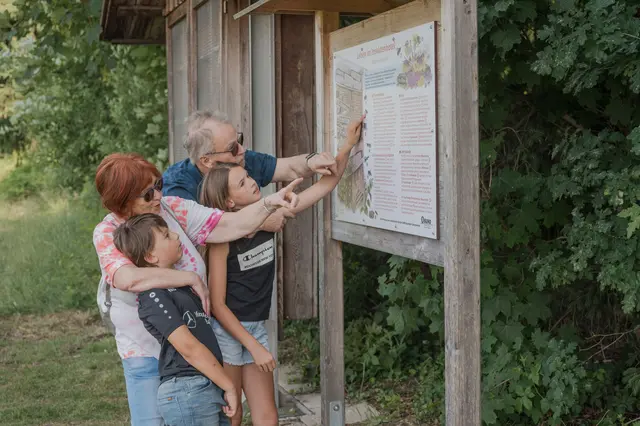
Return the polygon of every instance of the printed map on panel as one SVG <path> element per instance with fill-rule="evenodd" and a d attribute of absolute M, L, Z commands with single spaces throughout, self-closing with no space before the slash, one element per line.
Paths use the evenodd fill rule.
<path fill-rule="evenodd" d="M 346 130 L 350 121 L 359 117 L 363 114 L 363 87 L 364 69 L 349 61 L 337 59 L 334 70 L 336 112 L 336 136 L 338 143 L 342 144 L 346 137 Z M 358 211 L 363 206 L 365 199 L 365 173 L 363 161 L 364 153 L 364 145 L 362 141 L 352 150 L 348 164 L 344 174 L 338 185 L 338 197 L 344 206 L 354 211 Z"/>

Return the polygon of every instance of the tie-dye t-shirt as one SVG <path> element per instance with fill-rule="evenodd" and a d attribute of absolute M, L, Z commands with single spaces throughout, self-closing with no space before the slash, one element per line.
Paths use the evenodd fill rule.
<path fill-rule="evenodd" d="M 179 235 L 183 248 L 183 258 L 174 265 L 175 269 L 194 272 L 206 283 L 206 264 L 195 247 L 205 243 L 206 239 L 222 217 L 223 211 L 205 207 L 193 201 L 174 197 L 163 197 L 161 215 L 171 230 Z M 111 288 L 112 304 L 110 314 L 116 329 L 116 341 L 119 354 L 122 358 L 137 357 L 158 357 L 160 349 L 158 342 L 145 328 L 138 316 L 136 294 Z M 113 232 L 123 220 L 109 213 L 94 229 L 93 241 L 98 255 L 101 271 L 109 284 L 113 286 L 113 277 L 119 268 L 126 265 L 132 265 L 132 262 L 116 249 L 113 240 Z M 178 222 L 164 209 L 171 208 Z"/>

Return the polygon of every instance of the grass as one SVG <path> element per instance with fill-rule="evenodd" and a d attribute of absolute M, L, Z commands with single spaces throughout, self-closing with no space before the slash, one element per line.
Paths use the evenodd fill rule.
<path fill-rule="evenodd" d="M 14 158 L 0 158 L 0 425 L 124 425 L 128 423 L 128 409 L 121 363 L 116 351 L 114 339 L 101 324 L 95 306 L 95 294 L 99 278 L 99 268 L 92 242 L 93 228 L 105 214 L 96 200 L 57 193 L 40 193 L 16 201 L 11 190 L 28 180 L 24 171 L 14 172 Z"/>
<path fill-rule="evenodd" d="M 0 318 L 0 418 L 3 425 L 123 425 L 128 423 L 128 410 L 121 363 L 117 354 L 112 336 L 108 334 L 94 314 L 84 311 L 70 311 L 62 313 L 43 315 L 14 315 Z"/>
<path fill-rule="evenodd" d="M 0 315 L 19 313 L 46 313 L 70 309 L 86 309 L 94 306 L 95 293 L 99 279 L 99 268 L 92 242 L 92 230 L 105 214 L 96 202 L 91 206 L 76 197 L 64 196 L 53 194 L 43 194 L 14 202 L 0 201 Z"/>
<path fill-rule="evenodd" d="M 5 154 L 5 155 L 0 156 L 0 182 L 6 178 L 9 174 L 9 173 L 15 169 L 16 159 L 14 156 L 10 156 Z"/>

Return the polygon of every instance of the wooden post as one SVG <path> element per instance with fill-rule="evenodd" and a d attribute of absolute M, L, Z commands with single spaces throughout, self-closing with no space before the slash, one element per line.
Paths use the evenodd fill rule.
<path fill-rule="evenodd" d="M 252 120 L 253 133 L 261 137 L 254 139 L 252 147 L 255 151 L 275 155 L 276 151 L 276 104 L 275 89 L 276 83 L 275 74 L 274 15 L 255 15 L 249 17 L 250 33 L 251 37 L 250 44 Z M 270 351 L 274 359 L 278 359 L 278 323 L 280 308 L 278 304 L 278 282 L 276 277 L 274 284 L 271 308 L 266 326 Z M 277 407 L 280 407 L 278 376 L 280 370 L 276 368 L 273 373 L 274 381 L 274 393 Z M 275 192 L 276 184 L 271 184 L 262 190 L 265 196 Z M 281 258 L 279 254 L 276 258 L 276 270 L 279 274 L 282 269 Z M 276 235 L 276 245 L 281 246 L 282 235 Z"/>
<path fill-rule="evenodd" d="M 443 89 L 439 94 L 444 115 L 442 141 L 445 145 L 444 186 L 447 196 L 443 198 L 448 205 L 445 221 L 446 236 L 445 259 L 445 372 L 446 394 L 446 424 L 450 426 L 481 425 L 480 280 L 479 259 L 479 150 L 478 87 L 477 42 L 477 0 L 442 0 L 442 44 L 444 61 L 440 77 Z"/>
<path fill-rule="evenodd" d="M 344 425 L 344 363 L 343 350 L 344 328 L 342 247 L 341 243 L 331 238 L 331 195 L 323 198 L 321 219 L 322 228 L 324 255 L 324 265 L 319 286 L 320 351 L 321 387 L 321 424 L 327 426 Z M 331 87 L 327 80 L 331 72 L 329 34 L 339 28 L 339 13 L 315 12 L 316 101 L 316 133 L 318 137 L 318 149 L 324 151 L 332 151 L 332 133 L 331 120 L 327 119 L 331 114 Z"/>

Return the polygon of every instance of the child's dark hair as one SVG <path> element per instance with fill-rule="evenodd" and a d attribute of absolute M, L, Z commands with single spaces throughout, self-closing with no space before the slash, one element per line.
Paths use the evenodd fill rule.
<path fill-rule="evenodd" d="M 156 266 L 146 261 L 144 257 L 152 251 L 155 243 L 154 238 L 153 229 L 167 229 L 168 226 L 165 220 L 157 214 L 145 213 L 132 217 L 116 228 L 113 234 L 115 247 L 138 267 L 151 267 Z"/>

